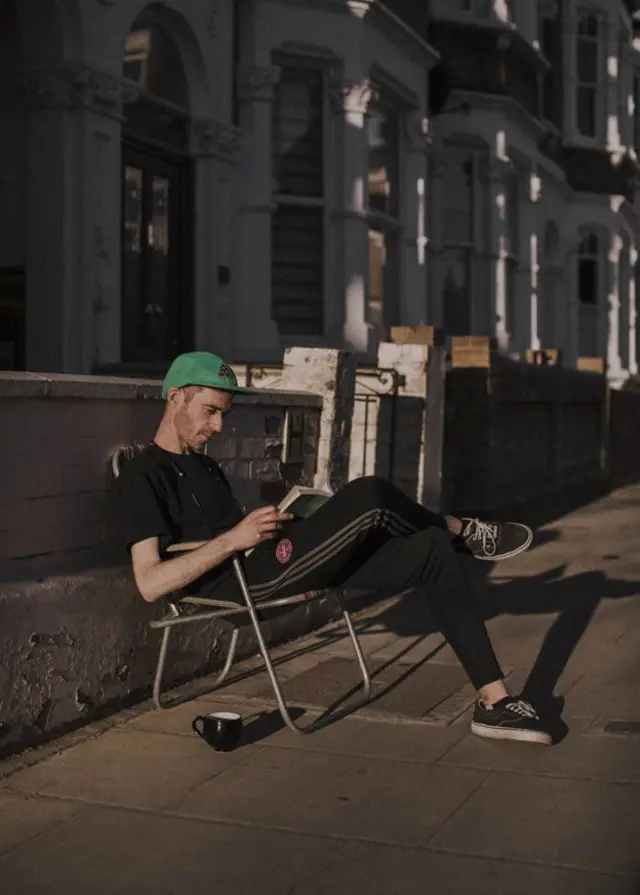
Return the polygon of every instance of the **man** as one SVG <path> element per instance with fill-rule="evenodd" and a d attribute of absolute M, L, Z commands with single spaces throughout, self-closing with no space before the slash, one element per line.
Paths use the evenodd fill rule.
<path fill-rule="evenodd" d="M 498 524 L 440 516 L 430 512 L 385 480 L 369 476 L 350 482 L 306 520 L 298 520 L 274 507 L 262 507 L 245 515 L 218 464 L 201 452 L 212 436 L 220 432 L 234 394 L 249 390 L 239 387 L 233 370 L 214 354 L 196 352 L 179 356 L 172 364 L 163 383 L 164 413 L 152 444 L 125 466 L 117 484 L 117 519 L 121 537 L 130 552 L 136 584 L 142 597 L 150 603 L 178 590 L 243 601 L 231 568 L 233 555 L 253 550 L 244 560 L 245 575 L 253 597 L 257 600 L 338 586 L 367 591 L 401 592 L 410 588 L 427 601 L 440 628 L 479 694 L 471 726 L 473 733 L 484 737 L 551 744 L 551 731 L 529 703 L 508 694 L 477 603 L 455 548 L 462 547 L 480 560 L 499 560 L 525 550 L 533 540 L 531 530 L 517 523 Z M 171 543 L 204 539 L 206 544 L 184 554 L 165 553 Z"/>

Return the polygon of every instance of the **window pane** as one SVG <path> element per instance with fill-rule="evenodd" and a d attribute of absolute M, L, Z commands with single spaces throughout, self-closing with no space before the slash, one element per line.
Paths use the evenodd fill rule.
<path fill-rule="evenodd" d="M 452 335 L 463 335 L 471 333 L 471 305 L 472 255 L 469 249 L 448 249 L 443 256 L 444 275 L 443 282 L 442 304 L 444 309 L 444 317 L 445 331 Z"/>
<path fill-rule="evenodd" d="M 597 258 L 580 258 L 578 262 L 578 296 L 581 303 L 587 305 L 596 305 L 598 302 L 598 281 L 599 263 Z"/>
<path fill-rule="evenodd" d="M 374 107 L 368 118 L 369 174 L 368 178 L 369 190 L 369 208 L 394 216 L 398 215 L 399 129 L 399 117 L 389 111 Z"/>
<path fill-rule="evenodd" d="M 599 26 L 599 18 L 597 14 L 591 14 L 582 12 L 579 13 L 578 28 L 578 34 L 594 38 L 598 38 Z"/>
<path fill-rule="evenodd" d="M 582 135 L 592 137 L 596 136 L 597 126 L 597 92 L 595 88 L 581 86 L 577 88 L 577 120 L 578 130 Z"/>
<path fill-rule="evenodd" d="M 181 58 L 175 45 L 165 30 L 149 20 L 144 12 L 136 21 L 127 37 L 122 67 L 122 73 L 124 77 L 135 82 L 142 90 L 169 101 L 186 109 L 189 105 L 187 83 Z"/>
<path fill-rule="evenodd" d="M 599 79 L 598 62 L 598 45 L 594 41 L 588 40 L 579 40 L 577 48 L 577 58 L 578 80 L 583 83 L 592 84 L 597 84 Z"/>
<path fill-rule="evenodd" d="M 450 245 L 468 245 L 474 243 L 474 156 L 472 151 L 453 147 L 447 149 L 448 160 L 444 176 L 444 199 L 443 240 Z"/>
<path fill-rule="evenodd" d="M 324 214 L 323 209 L 280 206 L 273 216 L 272 229 L 272 314 L 281 334 L 298 335 L 322 335 L 324 327 Z"/>
<path fill-rule="evenodd" d="M 397 324 L 397 271 L 396 242 L 395 234 L 376 228 L 369 228 L 369 268 L 368 319 L 377 338 L 381 340 L 387 337 L 389 327 Z"/>
<path fill-rule="evenodd" d="M 323 165 L 323 74 L 317 71 L 285 67 L 282 71 L 281 79 L 277 89 L 274 111 L 273 145 L 274 155 L 274 188 L 276 193 L 312 197 L 322 197 L 324 188 Z"/>

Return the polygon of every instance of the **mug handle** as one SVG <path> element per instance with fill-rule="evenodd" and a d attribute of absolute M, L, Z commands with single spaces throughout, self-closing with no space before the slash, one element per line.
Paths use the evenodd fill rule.
<path fill-rule="evenodd" d="M 201 738 L 203 735 L 203 731 L 198 728 L 198 722 L 200 721 L 204 723 L 204 716 L 197 716 L 192 723 L 192 727 L 193 731 L 197 733 Z"/>

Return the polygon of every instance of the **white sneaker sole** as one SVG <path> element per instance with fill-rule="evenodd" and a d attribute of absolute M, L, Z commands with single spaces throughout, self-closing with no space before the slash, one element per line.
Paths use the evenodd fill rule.
<path fill-rule="evenodd" d="M 471 732 L 478 736 L 485 738 L 499 740 L 513 740 L 513 741 L 534 743 L 549 746 L 552 742 L 552 735 L 543 731 L 531 731 L 497 727 L 490 725 L 486 725 L 473 721 L 471 723 Z"/>
<path fill-rule="evenodd" d="M 481 561 L 496 562 L 502 561 L 514 557 L 527 550 L 530 546 L 533 540 L 533 531 L 527 526 L 521 523 L 512 523 L 527 531 L 527 540 L 519 547 L 509 552 L 501 553 L 496 556 L 480 556 L 474 555 L 474 559 Z"/>

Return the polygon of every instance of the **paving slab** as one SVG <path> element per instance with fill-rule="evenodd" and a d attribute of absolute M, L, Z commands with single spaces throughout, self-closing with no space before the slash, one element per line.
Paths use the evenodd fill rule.
<path fill-rule="evenodd" d="M 69 818 L 80 810 L 79 806 L 71 803 L 50 801 L 28 796 L 6 793 L 0 793 L 0 855 L 25 842 L 41 834 L 46 830 Z"/>
<path fill-rule="evenodd" d="M 43 762 L 17 772 L 2 781 L 0 789 L 66 798 L 87 802 L 143 808 L 159 808 L 245 759 L 258 747 L 248 746 L 228 754 L 217 753 L 205 748 L 198 737 L 188 738 L 136 731 L 114 729 L 97 738 L 64 751 Z"/>
<path fill-rule="evenodd" d="M 233 703 L 233 710 L 241 714 L 244 723 L 243 742 L 269 746 L 326 752 L 432 763 L 468 733 L 468 726 L 461 724 L 445 727 L 410 721 L 398 721 L 391 723 L 359 716 L 347 716 L 318 729 L 311 735 L 300 735 L 286 727 L 277 709 L 267 702 L 261 704 L 252 699 Z M 181 705 L 167 710 L 146 712 L 126 724 L 124 729 L 159 733 L 196 738 L 191 726 L 194 716 L 200 712 L 231 709 L 229 702 L 200 702 Z M 297 720 L 303 724 L 311 724 L 322 716 L 318 712 L 306 711 Z"/>
<path fill-rule="evenodd" d="M 502 892 L 512 895 L 572 895 L 638 895 L 633 880 L 607 875 L 539 866 L 511 861 L 494 860 L 420 850 L 350 842 L 332 855 L 330 867 L 319 867 L 291 891 L 288 895 L 334 895 L 338 893 L 365 893 L 369 895 L 473 895 L 495 895 Z"/>
<path fill-rule="evenodd" d="M 533 747 L 521 747 L 512 743 L 491 743 L 470 735 L 462 739 L 441 757 L 440 764 L 489 770 L 505 770 L 533 775 L 598 780 L 611 782 L 640 784 L 640 737 L 615 735 L 589 732 L 587 724 L 575 722 L 562 742 L 550 749 L 540 749 Z"/>
<path fill-rule="evenodd" d="M 314 866 L 327 856 L 334 844 L 327 840 L 254 829 L 113 809 L 88 808 L 66 823 L 57 826 L 0 859 L 0 879 L 5 895 L 133 895 L 138 892 L 149 892 L 155 895 L 183 895 L 187 893 L 214 892 L 218 895 L 239 895 L 244 892 L 265 895 L 282 895 L 313 871 Z"/>
<path fill-rule="evenodd" d="M 640 825 L 640 787 L 588 780 L 545 778 L 513 773 L 492 773 L 484 783 L 442 827 L 430 842 L 431 847 L 455 852 L 617 874 L 636 876 L 640 871 L 640 859 L 638 855 L 638 829 Z"/>
<path fill-rule="evenodd" d="M 201 786 L 167 806 L 166 810 L 186 816 L 257 824 L 265 827 L 400 844 L 424 845 L 435 831 L 486 779 L 486 772 L 463 769 L 438 769 L 430 765 L 332 753 L 300 751 L 276 747 L 262 750 L 241 766 Z"/>
<path fill-rule="evenodd" d="M 370 669 L 373 685 L 373 696 L 371 701 L 359 714 L 366 715 L 404 717 L 418 719 L 422 718 L 467 684 L 468 679 L 460 666 L 450 666 L 433 663 L 425 663 L 415 666 L 397 662 L 371 664 Z M 290 679 L 284 689 L 289 703 L 329 709 L 356 695 L 360 680 L 360 672 L 356 661 L 339 657 L 331 657 L 317 666 Z M 268 685 L 258 695 L 263 699 L 273 695 Z"/>

